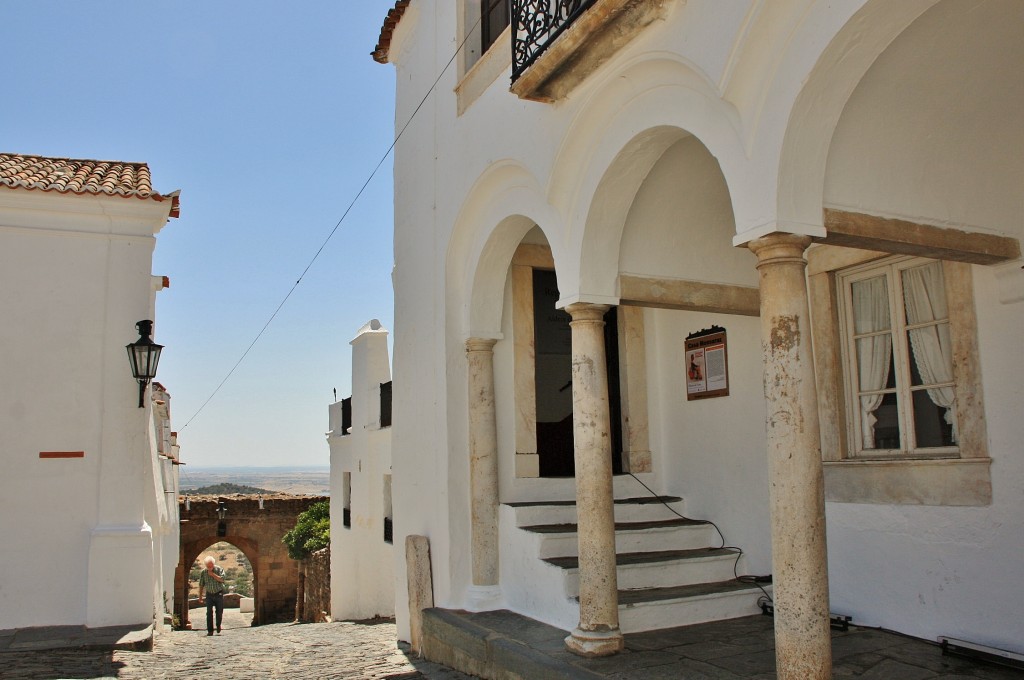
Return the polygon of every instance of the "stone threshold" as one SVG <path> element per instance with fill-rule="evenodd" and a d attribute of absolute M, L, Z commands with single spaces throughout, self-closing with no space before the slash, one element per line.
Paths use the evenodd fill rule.
<path fill-rule="evenodd" d="M 100 651 L 151 651 L 153 647 L 154 628 L 153 624 L 138 624 L 134 625 L 114 626 L 91 628 L 81 625 L 45 626 L 0 630 L 0 652 L 12 652 L 69 649 Z"/>
<path fill-rule="evenodd" d="M 576 666 L 552 654 L 565 655 L 563 638 L 569 633 L 556 628 L 508 611 L 487 612 L 492 615 L 475 622 L 468 612 L 435 608 L 423 610 L 422 654 L 426 659 L 481 678 L 496 678 L 529 680 L 543 678 L 564 678 L 576 680 L 598 680 L 604 676 Z"/>

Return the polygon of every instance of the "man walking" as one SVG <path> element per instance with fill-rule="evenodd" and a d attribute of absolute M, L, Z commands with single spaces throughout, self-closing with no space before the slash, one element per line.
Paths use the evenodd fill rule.
<path fill-rule="evenodd" d="M 203 605 L 204 591 L 206 595 L 206 609 L 207 635 L 211 637 L 214 633 L 214 609 L 216 609 L 216 633 L 220 635 L 224 606 L 223 595 L 225 590 L 224 579 L 225 573 L 223 569 L 217 566 L 215 558 L 208 554 L 204 559 L 205 570 L 200 575 L 198 584 L 199 592 L 199 604 Z"/>

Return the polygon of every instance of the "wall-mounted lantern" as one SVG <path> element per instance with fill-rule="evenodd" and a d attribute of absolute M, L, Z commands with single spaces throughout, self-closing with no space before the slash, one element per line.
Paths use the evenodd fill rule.
<path fill-rule="evenodd" d="M 157 369 L 163 347 L 151 340 L 153 324 L 152 320 L 143 320 L 136 323 L 140 338 L 126 346 L 131 365 L 133 377 L 139 382 L 139 400 L 138 405 L 141 409 L 144 405 L 145 389 L 149 382 L 156 377 Z"/>
<path fill-rule="evenodd" d="M 218 520 L 217 537 L 223 537 L 227 535 L 225 518 L 227 514 L 227 508 L 224 500 L 219 500 L 217 505 L 216 512 L 219 522 Z"/>

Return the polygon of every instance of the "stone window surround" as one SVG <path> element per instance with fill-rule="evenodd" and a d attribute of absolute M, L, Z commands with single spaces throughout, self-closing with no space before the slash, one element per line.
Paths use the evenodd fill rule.
<path fill-rule="evenodd" d="M 513 257 L 511 266 L 514 363 L 515 429 L 515 478 L 539 478 L 539 456 L 537 452 L 533 290 L 533 269 L 555 270 L 551 249 L 547 245 L 521 244 Z M 619 327 L 621 417 L 622 421 L 624 468 L 634 473 L 649 472 L 653 469 L 648 438 L 648 428 L 645 335 L 642 308 L 619 306 L 617 310 Z"/>
<path fill-rule="evenodd" d="M 511 26 L 507 27 L 495 40 L 485 53 L 480 54 L 481 29 L 478 23 L 480 16 L 480 0 L 463 0 L 460 4 L 462 8 L 459 34 L 465 42 L 461 51 L 461 76 L 454 90 L 457 98 L 457 115 L 461 116 L 495 81 L 503 72 L 510 71 L 512 62 L 511 37 Z M 473 26 L 472 32 L 466 36 L 466 29 Z"/>
<path fill-rule="evenodd" d="M 807 251 L 809 296 L 813 321 L 812 326 L 826 500 L 851 503 L 980 506 L 991 505 L 991 480 L 979 363 L 972 275 L 970 264 L 943 260 L 953 348 L 954 377 L 957 385 L 958 419 L 960 424 L 960 458 L 906 458 L 875 460 L 855 459 L 850 456 L 846 402 L 845 373 L 843 369 L 836 274 L 839 270 L 888 257 L 890 253 L 818 244 Z"/>

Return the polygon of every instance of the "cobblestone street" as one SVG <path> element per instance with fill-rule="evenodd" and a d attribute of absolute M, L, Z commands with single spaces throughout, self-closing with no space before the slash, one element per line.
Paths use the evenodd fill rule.
<path fill-rule="evenodd" d="M 356 623 L 344 622 L 325 624 L 275 624 L 250 628 L 236 610 L 225 611 L 223 635 L 207 637 L 204 630 L 166 632 L 156 638 L 152 652 L 102 652 L 69 650 L 0 653 L 0 678 L 6 679 L 171 678 L 376 678 L 462 680 L 469 677 L 438 665 L 420 660 L 396 647 L 396 628 L 392 621 Z"/>

